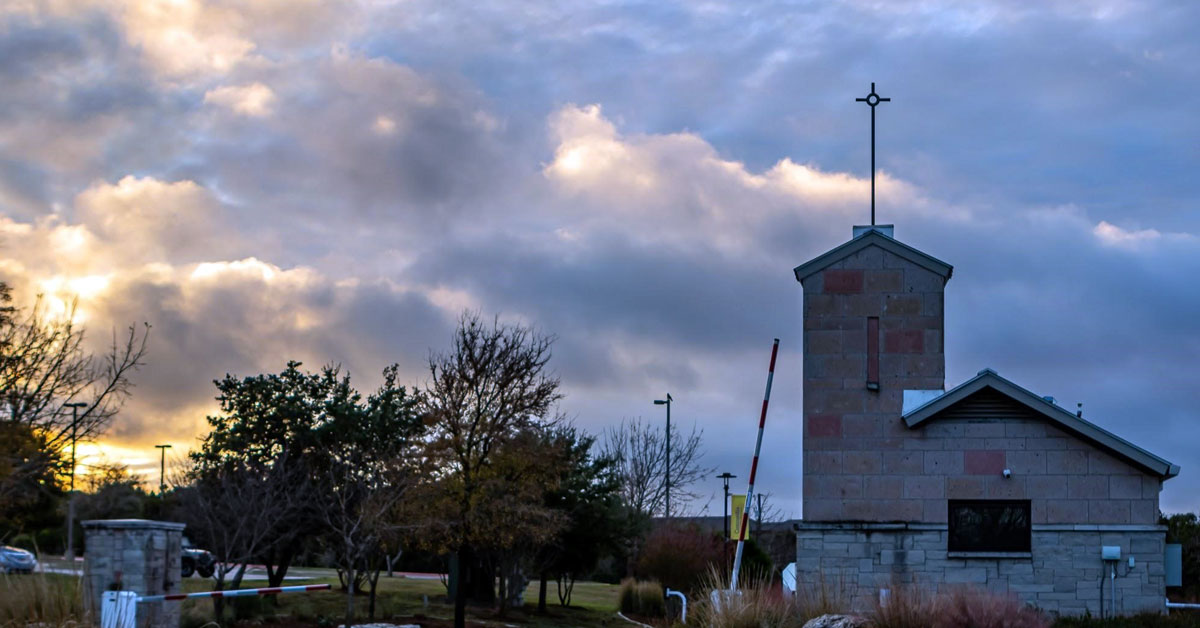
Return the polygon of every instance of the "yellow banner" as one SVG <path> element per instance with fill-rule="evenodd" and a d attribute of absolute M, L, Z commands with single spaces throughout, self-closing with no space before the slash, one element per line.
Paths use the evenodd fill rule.
<path fill-rule="evenodd" d="M 730 494 L 731 502 L 731 518 L 729 527 L 731 540 L 738 540 L 746 502 L 746 495 L 742 494 Z M 749 530 L 747 530 L 746 538 L 749 539 Z"/>

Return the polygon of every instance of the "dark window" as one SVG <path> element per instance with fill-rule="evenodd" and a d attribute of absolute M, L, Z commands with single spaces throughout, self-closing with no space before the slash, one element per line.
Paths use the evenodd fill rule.
<path fill-rule="evenodd" d="M 866 387 L 870 390 L 879 390 L 879 317 L 868 317 L 867 322 L 867 378 Z"/>
<path fill-rule="evenodd" d="M 948 552 L 1031 552 L 1031 508 L 1029 500 L 950 500 L 948 522 Z"/>

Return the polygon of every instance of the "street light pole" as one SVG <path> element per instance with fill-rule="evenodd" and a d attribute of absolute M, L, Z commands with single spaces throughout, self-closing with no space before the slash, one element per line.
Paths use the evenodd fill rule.
<path fill-rule="evenodd" d="M 728 540 L 730 535 L 729 516 L 728 512 L 729 502 L 729 484 L 730 480 L 738 477 L 728 472 L 725 472 L 715 477 L 723 480 L 724 497 L 723 510 L 724 532 L 725 530 L 724 540 Z"/>
<path fill-rule="evenodd" d="M 666 405 L 666 415 L 665 478 L 665 518 L 669 521 L 671 515 L 670 506 L 670 492 L 671 488 L 670 477 L 670 459 L 671 433 L 670 426 L 671 404 L 673 399 L 668 392 L 665 400 L 654 400 L 654 405 Z"/>
<path fill-rule="evenodd" d="M 71 438 L 71 453 L 70 486 L 68 500 L 67 543 L 67 549 L 65 558 L 74 564 L 73 530 L 75 515 L 75 479 L 76 457 L 77 425 L 77 410 L 89 404 L 83 402 L 65 403 L 63 407 L 69 407 L 72 411 Z"/>
<path fill-rule="evenodd" d="M 154 446 L 160 449 L 161 453 L 160 466 L 160 486 L 159 496 L 161 499 L 165 492 L 165 450 L 173 446 L 169 444 L 160 444 Z"/>

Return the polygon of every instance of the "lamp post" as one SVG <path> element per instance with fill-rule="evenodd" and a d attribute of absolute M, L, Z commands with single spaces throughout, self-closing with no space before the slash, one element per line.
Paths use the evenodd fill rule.
<path fill-rule="evenodd" d="M 738 477 L 728 472 L 725 472 L 715 477 L 723 480 L 724 497 L 723 508 L 724 531 L 725 531 L 724 539 L 727 541 L 730 535 L 729 516 L 728 512 L 729 502 L 729 484 L 730 480 Z"/>
<path fill-rule="evenodd" d="M 154 446 L 160 449 L 161 453 L 160 466 L 160 488 L 159 495 L 160 499 L 164 495 L 166 486 L 165 483 L 165 450 L 173 446 L 169 444 L 160 444 Z"/>
<path fill-rule="evenodd" d="M 74 486 L 76 462 L 77 420 L 77 409 L 87 407 L 88 404 L 83 402 L 65 403 L 63 407 L 69 407 L 72 411 L 71 438 L 71 455 L 70 484 L 68 500 L 67 545 L 66 558 L 74 565 L 73 529 L 75 516 L 75 490 Z"/>
<path fill-rule="evenodd" d="M 654 400 L 654 405 L 666 405 L 666 415 L 665 478 L 665 518 L 669 521 L 671 513 L 670 510 L 670 492 L 671 488 L 670 477 L 670 447 L 671 443 L 670 418 L 671 404 L 673 399 L 668 392 L 665 400 Z"/>

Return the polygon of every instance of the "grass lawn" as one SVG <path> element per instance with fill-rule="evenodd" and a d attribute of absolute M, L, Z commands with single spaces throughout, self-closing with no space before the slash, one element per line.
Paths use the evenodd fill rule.
<path fill-rule="evenodd" d="M 468 625 L 496 627 L 512 625 L 542 628 L 561 627 L 589 628 L 627 624 L 615 616 L 617 605 L 617 586 L 583 581 L 576 584 L 570 609 L 559 606 L 554 583 L 548 583 L 547 613 L 541 616 L 535 612 L 538 586 L 534 581 L 526 591 L 526 608 L 512 610 L 501 620 L 492 609 L 468 608 Z M 287 581 L 287 585 L 298 584 L 331 583 L 335 589 L 304 594 L 290 594 L 267 598 L 243 598 L 226 601 L 240 611 L 240 616 L 251 622 L 275 623 L 286 626 L 335 626 L 340 624 L 345 612 L 346 597 L 335 577 L 301 581 Z M 377 621 L 393 620 L 397 623 L 415 623 L 424 627 L 443 628 L 453 617 L 453 606 L 444 602 L 445 589 L 439 581 L 402 578 L 390 578 L 380 577 L 375 617 Z M 190 599 L 182 602 L 184 615 L 183 628 L 198 628 L 212 618 L 212 601 L 207 599 Z M 185 592 L 212 590 L 212 580 L 188 577 L 183 583 Z M 366 620 L 368 596 L 360 595 L 355 598 L 356 620 Z M 262 585 L 256 582 L 244 584 L 243 589 Z"/>

